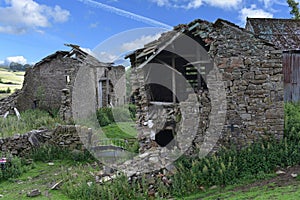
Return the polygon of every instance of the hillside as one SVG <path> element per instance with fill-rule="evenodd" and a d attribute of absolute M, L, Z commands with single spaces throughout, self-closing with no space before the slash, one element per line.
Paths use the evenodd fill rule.
<path fill-rule="evenodd" d="M 20 89 L 22 88 L 22 84 L 24 80 L 24 76 L 25 72 L 14 72 L 6 68 L 0 68 L 0 99 L 5 97 L 8 96 L 16 90 L 14 89 Z M 6 92 L 10 91 L 9 92 L 9 93 Z"/>

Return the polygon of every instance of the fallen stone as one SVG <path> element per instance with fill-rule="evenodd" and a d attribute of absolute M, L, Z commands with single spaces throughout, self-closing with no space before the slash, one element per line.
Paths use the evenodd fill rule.
<path fill-rule="evenodd" d="M 212 186 L 208 189 L 213 190 L 219 188 L 215 185 L 213 186 Z"/>
<path fill-rule="evenodd" d="M 298 176 L 296 173 L 292 173 L 291 175 L 294 179 L 295 178 Z"/>
<path fill-rule="evenodd" d="M 35 134 L 35 132 L 33 132 L 28 139 L 28 140 L 32 146 L 39 147 L 40 145 L 40 143 L 38 139 Z"/>
<path fill-rule="evenodd" d="M 33 190 L 28 193 L 27 192 L 27 197 L 35 197 L 41 195 L 41 192 L 37 189 L 35 189 Z"/>
<path fill-rule="evenodd" d="M 287 173 L 286 172 L 279 170 L 275 172 L 277 173 L 275 174 L 280 175 Z"/>
<path fill-rule="evenodd" d="M 155 193 L 156 193 L 154 189 L 150 189 L 152 190 L 148 191 L 148 196 L 151 197 L 155 197 Z"/>
<path fill-rule="evenodd" d="M 93 182 L 87 182 L 87 184 L 90 188 L 92 186 Z"/>

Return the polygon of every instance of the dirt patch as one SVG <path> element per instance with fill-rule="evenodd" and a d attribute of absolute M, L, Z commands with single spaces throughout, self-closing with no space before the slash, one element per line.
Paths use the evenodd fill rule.
<path fill-rule="evenodd" d="M 289 167 L 285 169 L 277 169 L 275 172 L 279 170 L 285 172 L 285 173 L 277 175 L 277 176 L 270 179 L 257 181 L 250 184 L 238 187 L 233 190 L 234 191 L 241 191 L 245 192 L 250 190 L 251 188 L 258 187 L 262 187 L 266 186 L 270 188 L 271 189 L 277 187 L 282 187 L 292 185 L 298 185 L 299 183 L 298 178 L 292 177 L 292 174 L 296 174 L 296 175 L 300 176 L 300 167 L 298 164 L 297 166 Z"/>

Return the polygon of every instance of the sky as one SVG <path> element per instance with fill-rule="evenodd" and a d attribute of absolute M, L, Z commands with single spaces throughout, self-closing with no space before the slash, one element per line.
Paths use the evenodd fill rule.
<path fill-rule="evenodd" d="M 290 9 L 285 0 L 169 0 L 51 0 L 0 0 L 0 64 L 8 64 L 11 62 L 17 62 L 23 64 L 33 64 L 39 61 L 43 58 L 59 50 L 68 50 L 71 49 L 63 44 L 75 44 L 81 46 L 83 50 L 95 55 L 104 62 L 112 62 L 116 61 L 127 53 L 157 38 L 161 33 L 172 29 L 172 27 L 181 24 L 188 23 L 196 19 L 201 19 L 213 22 L 219 18 L 227 20 L 244 28 L 247 17 L 280 18 L 291 18 Z"/>

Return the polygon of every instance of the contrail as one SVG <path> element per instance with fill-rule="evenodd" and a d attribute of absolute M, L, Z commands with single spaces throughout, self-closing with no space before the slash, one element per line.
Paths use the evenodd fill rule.
<path fill-rule="evenodd" d="M 95 1 L 91 0 L 78 0 L 78 1 L 86 4 L 89 5 L 100 8 L 104 10 L 108 11 L 121 16 L 129 18 L 136 21 L 143 22 L 150 25 L 161 27 L 168 29 L 172 29 L 173 27 L 170 26 L 161 22 L 155 20 L 139 15 L 135 14 L 131 12 L 127 11 L 111 6 Z"/>

